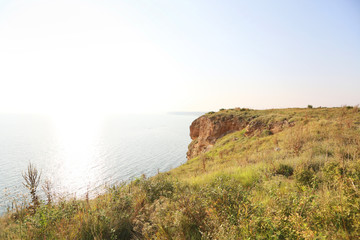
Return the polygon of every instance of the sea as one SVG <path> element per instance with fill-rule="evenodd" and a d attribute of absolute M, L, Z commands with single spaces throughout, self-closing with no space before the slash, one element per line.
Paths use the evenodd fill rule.
<path fill-rule="evenodd" d="M 39 196 L 45 199 L 40 186 L 46 181 L 50 181 L 54 196 L 81 198 L 89 195 L 93 197 L 100 193 L 110 186 L 130 181 L 143 175 L 149 177 L 161 172 L 165 172 L 186 162 L 186 154 L 188 145 L 191 141 L 189 134 L 189 125 L 202 113 L 168 113 L 166 114 L 142 114 L 120 115 L 55 115 L 51 116 L 37 115 L 4 114 L 0 116 L 0 214 L 20 205 L 29 200 L 28 191 L 23 184 L 23 175 L 30 163 L 36 167 L 41 175 L 41 182 L 38 188 Z"/>

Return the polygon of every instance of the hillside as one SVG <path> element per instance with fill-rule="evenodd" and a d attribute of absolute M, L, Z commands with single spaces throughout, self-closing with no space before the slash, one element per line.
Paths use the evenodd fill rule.
<path fill-rule="evenodd" d="M 336 108 L 278 109 L 269 110 L 233 109 L 207 113 L 194 121 L 190 128 L 191 142 L 188 153 L 188 161 L 180 167 L 150 178 L 142 177 L 126 184 L 110 187 L 106 193 L 92 200 L 59 199 L 54 203 L 48 203 L 44 201 L 37 205 L 30 203 L 23 207 L 19 206 L 0 219 L 0 239 L 206 239 L 359 239 L 360 232 L 360 112 L 357 106 Z"/>

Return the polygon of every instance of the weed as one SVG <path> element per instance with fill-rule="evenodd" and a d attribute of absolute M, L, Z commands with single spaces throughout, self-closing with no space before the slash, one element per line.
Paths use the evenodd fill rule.
<path fill-rule="evenodd" d="M 41 176 L 41 175 L 35 166 L 31 163 L 29 163 L 28 167 L 26 172 L 22 174 L 22 176 L 25 182 L 23 184 L 30 192 L 30 193 L 32 200 L 33 206 L 34 208 L 39 205 L 39 199 L 37 193 L 37 189 L 40 182 Z"/>
<path fill-rule="evenodd" d="M 288 177 L 292 176 L 294 171 L 293 167 L 289 166 L 290 165 L 280 164 L 276 171 L 276 174 L 284 175 L 284 176 Z"/>

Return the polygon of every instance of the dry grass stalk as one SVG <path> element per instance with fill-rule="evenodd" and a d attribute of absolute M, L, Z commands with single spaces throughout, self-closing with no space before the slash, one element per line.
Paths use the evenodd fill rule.
<path fill-rule="evenodd" d="M 28 189 L 29 189 L 32 200 L 32 202 L 34 206 L 38 206 L 39 204 L 39 202 L 38 197 L 36 192 L 40 182 L 41 176 L 41 174 L 36 168 L 33 164 L 29 163 L 27 170 L 27 172 L 23 173 L 22 176 L 25 182 L 22 184 Z"/>
<path fill-rule="evenodd" d="M 52 182 L 49 179 L 45 180 L 45 181 L 42 187 L 42 188 L 47 198 L 47 204 L 50 205 L 53 199 L 53 197 L 52 190 L 53 186 Z"/>

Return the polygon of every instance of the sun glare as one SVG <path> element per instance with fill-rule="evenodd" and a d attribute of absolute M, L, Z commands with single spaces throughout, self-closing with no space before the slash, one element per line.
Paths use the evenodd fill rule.
<path fill-rule="evenodd" d="M 174 93 L 174 85 L 169 79 L 173 81 L 178 80 L 180 72 L 174 59 L 142 31 L 132 22 L 124 20 L 128 13 L 125 5 L 121 7 L 121 13 L 116 14 L 111 10 L 103 6 L 99 6 L 94 3 L 87 3 L 85 8 L 82 2 L 76 1 L 49 1 L 39 4 L 25 1 L 17 7 L 15 3 L 8 5 L 13 14 L 1 16 L 8 20 L 0 22 L 0 51 L 1 79 L 6 79 L 1 86 L 3 90 L 0 96 L 0 112 L 33 113 L 41 113 L 58 114 L 58 112 L 76 112 L 80 110 L 87 112 L 144 112 L 171 108 L 169 102 Z M 16 15 L 22 18 L 11 17 Z"/>
<path fill-rule="evenodd" d="M 100 172 L 96 172 L 92 171 L 93 168 L 102 164 L 101 159 L 98 159 L 96 153 L 98 153 L 99 141 L 99 137 L 101 126 L 101 118 L 99 115 L 83 114 L 71 115 L 53 115 L 53 121 L 55 130 L 55 134 L 57 139 L 57 143 L 61 152 L 59 167 L 56 173 L 56 178 L 61 180 L 61 186 L 66 186 L 65 191 L 74 192 L 75 189 L 80 194 L 79 190 L 85 186 L 93 186 L 99 178 L 101 180 Z"/>

